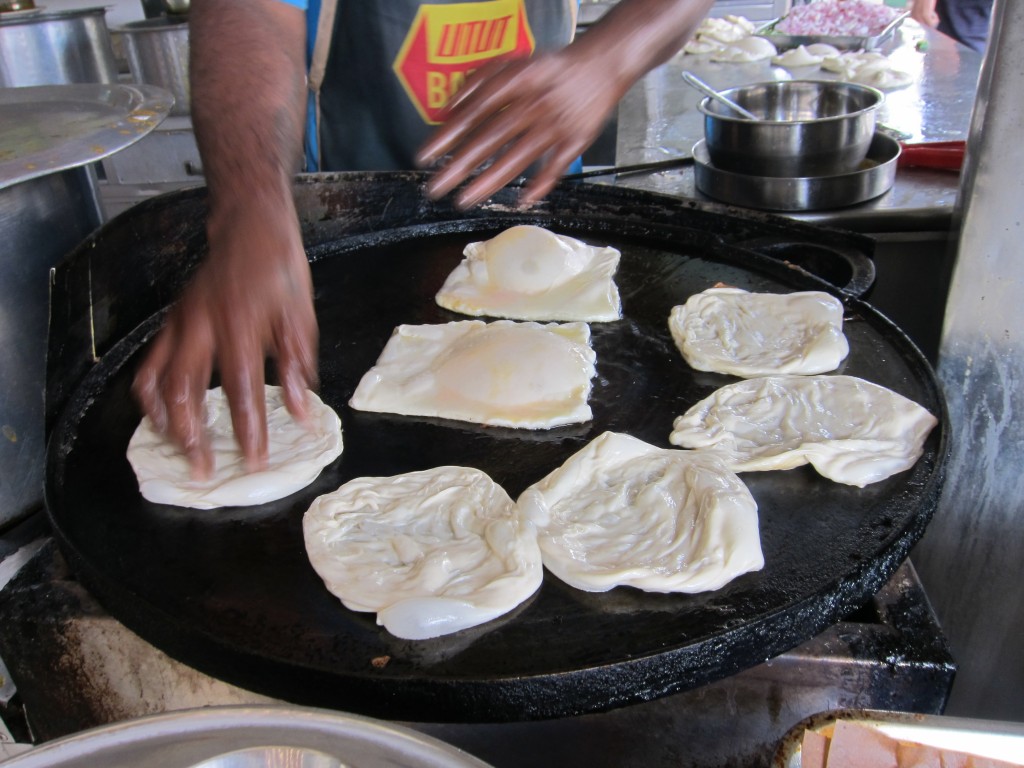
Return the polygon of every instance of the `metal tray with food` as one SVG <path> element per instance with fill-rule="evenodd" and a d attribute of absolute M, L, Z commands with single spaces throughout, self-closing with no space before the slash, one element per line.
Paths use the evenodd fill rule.
<path fill-rule="evenodd" d="M 772 763 L 772 768 L 804 768 L 803 745 L 804 736 L 807 731 L 831 736 L 838 722 L 842 721 L 873 729 L 893 740 L 960 753 L 1015 765 L 1024 765 L 1024 723 L 996 721 L 979 719 L 876 710 L 845 709 L 819 713 L 801 721 L 789 730 L 781 742 Z"/>
<path fill-rule="evenodd" d="M 801 45 L 828 44 L 840 50 L 875 50 L 891 40 L 905 19 L 909 16 L 909 12 L 903 12 L 898 15 L 877 34 L 860 36 L 852 35 L 847 36 L 827 35 L 794 35 L 776 31 L 777 25 L 787 17 L 783 16 L 773 20 L 756 30 L 755 35 L 767 39 L 780 51 L 795 48 Z"/>

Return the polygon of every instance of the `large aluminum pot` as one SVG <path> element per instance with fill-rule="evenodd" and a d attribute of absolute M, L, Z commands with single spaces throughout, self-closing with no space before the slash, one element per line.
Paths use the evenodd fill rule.
<path fill-rule="evenodd" d="M 104 7 L 52 12 L 41 10 L 37 13 L 22 11 L 15 15 L 0 15 L 0 87 L 14 87 L 87 83 L 117 83 L 117 68 L 109 30 L 106 24 Z"/>
<path fill-rule="evenodd" d="M 189 34 L 187 20 L 164 16 L 126 24 L 114 32 L 122 38 L 125 53 L 133 79 L 136 83 L 154 85 L 164 88 L 174 96 L 175 103 L 170 115 L 188 115 L 190 111 L 189 64 Z"/>

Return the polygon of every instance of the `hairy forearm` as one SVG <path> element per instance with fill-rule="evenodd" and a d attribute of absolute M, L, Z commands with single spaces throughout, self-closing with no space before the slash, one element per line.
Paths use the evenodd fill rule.
<path fill-rule="evenodd" d="M 671 58 L 689 39 L 712 5 L 714 0 L 623 0 L 615 6 L 595 25 L 579 36 L 572 46 L 587 58 L 599 61 L 623 91 L 647 72 Z"/>
<path fill-rule="evenodd" d="M 192 118 L 209 190 L 212 211 L 232 204 L 279 198 L 290 193 L 290 182 L 301 160 L 305 101 L 305 21 L 303 11 L 274 0 L 194 0 L 190 9 L 190 54 Z"/>

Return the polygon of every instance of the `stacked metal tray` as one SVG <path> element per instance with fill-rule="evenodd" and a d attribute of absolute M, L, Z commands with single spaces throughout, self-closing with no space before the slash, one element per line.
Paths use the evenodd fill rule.
<path fill-rule="evenodd" d="M 895 36 L 896 32 L 910 13 L 905 11 L 897 16 L 880 32 L 872 36 L 789 35 L 775 31 L 777 26 L 786 16 L 777 18 L 757 29 L 755 34 L 768 40 L 780 51 L 795 48 L 801 45 L 828 44 L 840 50 L 859 50 L 870 51 L 881 47 Z"/>
<path fill-rule="evenodd" d="M 693 147 L 696 187 L 703 193 L 719 201 L 761 210 L 782 211 L 810 211 L 835 209 L 857 204 L 879 197 L 892 187 L 901 150 L 900 143 L 881 132 L 876 132 L 865 160 L 859 167 L 850 172 L 825 176 L 801 177 L 779 177 L 757 176 L 724 170 L 713 166 L 703 139 Z"/>

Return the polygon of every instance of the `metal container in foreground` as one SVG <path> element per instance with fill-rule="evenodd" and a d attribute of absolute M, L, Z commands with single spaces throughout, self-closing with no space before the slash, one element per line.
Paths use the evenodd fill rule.
<path fill-rule="evenodd" d="M 176 116 L 188 115 L 190 111 L 189 62 L 189 28 L 186 20 L 164 16 L 126 24 L 114 33 L 122 37 L 130 71 L 135 83 L 155 85 L 168 90 L 176 99 L 170 114 Z"/>
<path fill-rule="evenodd" d="M 709 98 L 703 99 L 698 107 L 704 116 L 705 139 L 712 162 L 720 170 L 757 176 L 794 177 L 824 176 L 853 171 L 866 157 L 874 135 L 877 109 L 885 101 L 882 92 L 868 86 L 835 81 L 795 80 L 759 83 L 726 90 L 722 94 L 759 117 L 756 121 L 737 116 L 726 107 Z"/>
<path fill-rule="evenodd" d="M 406 766 L 410 768 L 488 768 L 485 763 L 441 741 L 400 726 L 368 718 L 309 708 L 276 705 L 259 707 L 216 707 L 167 713 L 109 725 L 41 745 L 4 763 L 12 768 L 71 768 L 101 765 L 111 768 L 152 768 L 174 766 L 185 768 L 296 768 L 330 768 L 341 765 L 378 766 Z"/>
<path fill-rule="evenodd" d="M 14 15 L 0 13 L 0 87 L 18 87 L 86 83 L 117 83 L 117 68 L 103 7 L 69 11 L 47 12 L 40 8 L 38 13 L 23 10 Z"/>

